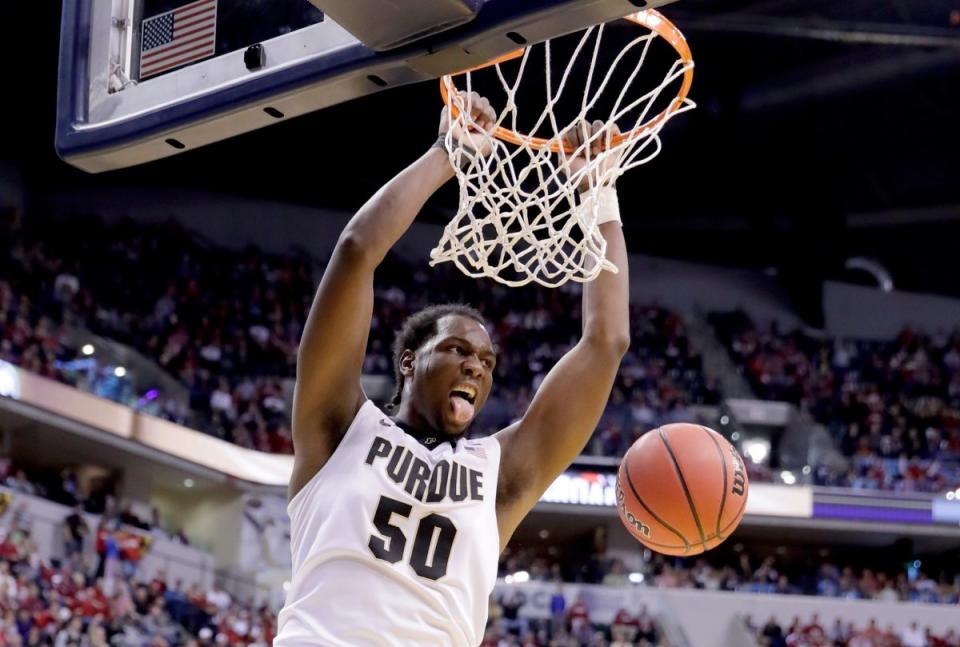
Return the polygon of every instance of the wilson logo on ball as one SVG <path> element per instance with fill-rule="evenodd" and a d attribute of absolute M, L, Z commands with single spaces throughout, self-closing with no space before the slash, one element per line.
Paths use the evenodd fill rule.
<path fill-rule="evenodd" d="M 746 482 L 744 465 L 739 455 L 732 446 L 729 448 L 734 467 L 734 474 L 733 479 L 732 494 L 739 496 L 743 496 L 745 492 L 745 488 Z"/>
<path fill-rule="evenodd" d="M 630 512 L 626 508 L 624 504 L 624 496 L 623 491 L 618 481 L 616 488 L 617 505 L 623 518 L 638 532 L 648 539 L 651 535 L 651 531 L 649 527 L 638 519 Z"/>

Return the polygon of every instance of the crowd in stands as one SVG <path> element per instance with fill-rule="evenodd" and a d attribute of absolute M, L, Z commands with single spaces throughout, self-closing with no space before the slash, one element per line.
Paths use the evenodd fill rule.
<path fill-rule="evenodd" d="M 828 338 L 799 331 L 784 333 L 774 324 L 761 330 L 742 312 L 711 315 L 713 326 L 759 397 L 796 403 L 832 431 L 844 455 L 851 458 L 849 469 L 825 465 L 814 466 L 815 484 L 879 489 L 940 492 L 960 485 L 960 330 L 952 334 L 926 335 L 907 329 L 889 342 Z"/>
<path fill-rule="evenodd" d="M 247 447 L 280 453 L 292 451 L 289 427 L 289 381 L 294 375 L 299 340 L 321 268 L 307 253 L 266 254 L 253 247 L 238 252 L 214 246 L 175 223 L 141 224 L 129 220 L 108 224 L 94 217 L 52 221 L 33 213 L 22 221 L 9 216 L 0 227 L 0 242 L 11 252 L 0 260 L 0 358 L 33 372 L 79 386 Z M 375 308 L 364 372 L 373 375 L 393 375 L 390 347 L 394 332 L 408 314 L 430 303 L 460 301 L 478 305 L 490 322 L 499 351 L 495 389 L 473 430 L 480 435 L 501 428 L 521 415 L 546 372 L 578 338 L 580 325 L 579 284 L 555 290 L 511 289 L 492 282 L 467 280 L 449 265 L 431 269 L 390 256 L 378 274 Z M 655 306 L 634 306 L 632 314 L 633 340 L 606 412 L 587 452 L 619 456 L 639 434 L 661 423 L 690 419 L 689 405 L 719 402 L 717 386 L 703 375 L 700 355 L 690 347 L 682 318 Z M 82 328 L 133 347 L 189 389 L 188 404 L 156 388 L 136 390 L 109 366 L 100 367 L 69 344 L 70 332 Z"/>
<path fill-rule="evenodd" d="M 275 617 L 268 608 L 250 603 L 241 604 L 217 585 L 207 592 L 195 584 L 188 587 L 179 581 L 169 584 L 162 572 L 147 581 L 139 579 L 133 570 L 109 568 L 111 548 L 107 540 L 107 557 L 98 568 L 85 561 L 83 552 L 69 548 L 62 558 L 47 558 L 39 553 L 30 533 L 30 520 L 14 512 L 0 534 L 0 642 L 3 647 L 167 647 L 181 644 L 187 647 L 226 646 L 265 647 L 271 643 L 276 627 Z"/>
<path fill-rule="evenodd" d="M 128 530 L 142 536 L 160 536 L 186 545 L 190 543 L 182 529 L 164 523 L 156 507 L 151 507 L 146 515 L 138 514 L 128 501 L 119 501 L 115 496 L 114 482 L 109 479 L 100 479 L 81 482 L 73 468 L 64 468 L 58 472 L 41 469 L 33 470 L 29 475 L 22 467 L 16 466 L 7 457 L 0 457 L 0 484 L 12 492 L 40 497 L 73 508 L 73 512 L 65 519 L 65 527 L 69 533 L 64 539 L 69 553 L 72 546 L 79 547 L 91 534 L 82 513 L 99 514 L 102 520 L 96 534 L 97 551 L 103 556 L 106 538 L 102 535 L 105 528 L 110 534 Z M 4 500 L 0 497 L 0 511 L 5 510 Z"/>
<path fill-rule="evenodd" d="M 956 566 L 934 567 L 930 573 L 920 570 L 924 562 L 915 560 L 898 570 L 853 567 L 842 556 L 838 560 L 804 554 L 802 558 L 752 557 L 744 551 L 719 550 L 697 559 L 672 558 L 654 553 L 635 574 L 632 581 L 623 561 L 609 555 L 606 549 L 605 529 L 601 525 L 593 535 L 581 541 L 510 543 L 502 554 L 499 563 L 499 574 L 502 578 L 522 571 L 531 581 L 584 583 L 624 586 L 632 583 L 652 587 L 820 596 L 853 600 L 869 600 L 951 604 L 960 604 L 960 570 Z M 896 563 L 890 557 L 879 552 L 868 563 Z"/>
<path fill-rule="evenodd" d="M 248 447 L 276 453 L 291 453 L 289 402 L 299 340 L 322 264 L 301 250 L 278 256 L 251 247 L 238 252 L 216 246 L 172 221 L 151 225 L 125 220 L 109 224 L 94 217 L 55 220 L 36 214 L 20 219 L 11 213 L 0 219 L 0 241 L 10 253 L 0 258 L 0 359 Z M 781 333 L 775 325 L 759 330 L 743 312 L 712 315 L 712 324 L 760 398 L 795 402 L 831 430 L 850 461 L 847 468 L 834 463 L 812 466 L 815 484 L 915 491 L 939 491 L 960 486 L 960 335 L 924 336 L 908 329 L 891 342 L 828 339 L 801 332 Z M 499 352 L 495 388 L 472 430 L 481 435 L 506 426 L 522 413 L 548 370 L 579 337 L 579 284 L 553 290 L 514 288 L 466 278 L 448 264 L 430 268 L 390 255 L 379 273 L 365 374 L 392 376 L 391 340 L 406 315 L 432 302 L 461 301 L 478 305 L 489 320 Z M 703 374 L 701 357 L 691 346 L 681 317 L 655 305 L 632 306 L 632 347 L 624 360 L 605 414 L 586 450 L 588 454 L 618 456 L 643 432 L 662 423 L 692 419 L 690 404 L 716 404 L 721 398 L 715 382 Z M 90 331 L 134 348 L 182 385 L 185 398 L 152 384 L 139 384 L 79 350 L 73 341 L 78 330 Z"/>
<path fill-rule="evenodd" d="M 668 643 L 653 617 L 644 606 L 634 611 L 623 607 L 619 609 L 610 623 L 606 624 L 596 621 L 586 600 L 579 595 L 568 608 L 565 597 L 558 590 L 551 598 L 551 617 L 547 619 L 537 619 L 526 617 L 523 613 L 523 607 L 528 603 L 523 591 L 512 589 L 491 597 L 487 628 L 481 647 L 666 647 Z"/>
<path fill-rule="evenodd" d="M 177 645 L 189 647 L 267 647 L 276 631 L 276 617 L 267 606 L 235 599 L 218 584 L 205 591 L 197 585 L 168 580 L 162 571 L 147 579 L 139 576 L 139 563 L 157 537 L 189 543 L 182 530 L 167 531 L 154 508 L 150 519 L 141 518 L 128 503 L 117 504 L 108 493 L 100 501 L 88 496 L 69 469 L 54 477 L 32 480 L 20 468 L 14 469 L 4 458 L 0 482 L 12 492 L 0 492 L 0 647 L 167 647 Z M 20 494 L 42 496 L 73 506 L 62 522 L 62 550 L 55 555 L 42 554 L 32 536 L 32 520 L 26 504 L 15 499 Z"/>
<path fill-rule="evenodd" d="M 112 227 L 93 217 L 59 221 L 55 226 L 39 217 L 4 221 L 0 238 L 11 253 L 0 261 L 0 315 L 5 327 L 0 358 L 38 373 L 92 390 L 241 444 L 266 451 L 290 452 L 291 445 L 282 378 L 292 376 L 302 317 L 312 295 L 311 263 L 298 256 L 264 257 L 255 250 L 234 254 L 204 243 L 175 224 L 140 226 L 126 220 Z M 90 371 L 70 370 L 83 356 L 66 342 L 75 328 L 83 328 L 135 348 L 190 390 L 188 403 L 153 389 L 134 394 L 110 367 L 92 371 L 101 380 L 89 380 Z"/>
<path fill-rule="evenodd" d="M 129 504 L 117 504 L 108 493 L 101 504 L 92 500 L 70 469 L 34 481 L 7 460 L 0 462 L 0 480 L 11 492 L 43 496 L 74 506 L 62 521 L 63 549 L 61 557 L 52 560 L 37 552 L 25 506 L 10 502 L 10 493 L 0 493 L 0 645 L 72 645 L 80 639 L 85 647 L 101 638 L 112 645 L 268 645 L 276 626 L 274 616 L 263 606 L 235 603 L 219 586 L 209 591 L 165 580 L 162 574 L 145 582 L 138 579 L 139 563 L 157 535 L 188 543 L 182 532 L 165 531 L 154 509 L 151 520 L 140 518 Z M 530 581 L 599 583 L 608 586 L 643 586 L 781 594 L 804 594 L 844 598 L 951 604 L 960 604 L 960 578 L 943 571 L 936 580 L 917 568 L 895 573 L 839 566 L 822 558 L 818 569 L 786 563 L 782 567 L 777 557 L 751 558 L 744 550 L 716 551 L 705 558 L 685 560 L 655 555 L 636 573 L 628 573 L 623 562 L 607 553 L 605 528 L 601 527 L 580 541 L 538 542 L 531 546 L 511 542 L 499 563 L 502 578 L 522 571 Z M 493 595 L 484 645 L 508 646 L 512 645 L 574 647 L 649 647 L 666 643 L 646 610 L 621 609 L 613 624 L 598 624 L 581 598 L 568 606 L 558 588 L 550 605 L 554 616 L 547 620 L 530 619 L 522 610 L 527 600 L 513 589 Z M 800 642 L 790 629 L 781 631 L 785 646 L 813 647 L 835 643 Z M 84 505 L 105 507 L 96 524 L 89 523 Z M 857 647 L 886 644 L 850 641 L 836 644 Z M 877 558 L 870 561 L 888 563 L 891 559 Z"/>
<path fill-rule="evenodd" d="M 836 617 L 832 624 L 822 623 L 818 615 L 814 614 L 806 622 L 796 615 L 789 624 L 779 623 L 775 617 L 771 617 L 762 624 L 757 624 L 752 617 L 746 616 L 743 620 L 748 630 L 755 636 L 762 647 L 960 647 L 960 635 L 953 629 L 938 633 L 928 627 L 920 627 L 916 621 L 899 631 L 891 625 L 882 626 L 878 620 L 872 619 L 863 627 Z"/>

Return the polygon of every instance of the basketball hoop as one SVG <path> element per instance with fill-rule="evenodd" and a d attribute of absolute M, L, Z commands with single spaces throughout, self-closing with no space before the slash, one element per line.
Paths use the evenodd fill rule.
<path fill-rule="evenodd" d="M 661 149 L 659 133 L 670 118 L 695 106 L 687 97 L 693 78 L 693 59 L 688 45 L 680 31 L 656 10 L 645 10 L 625 18 L 645 31 L 629 41 L 603 71 L 597 63 L 606 24 L 585 29 L 554 87 L 552 41 L 514 51 L 482 66 L 440 79 L 441 93 L 452 120 L 444 143 L 460 185 L 460 206 L 431 254 L 431 265 L 451 261 L 469 277 L 489 277 L 513 287 L 533 282 L 553 288 L 572 280 L 582 282 L 593 280 L 602 270 L 618 271 L 605 257 L 607 243 L 598 229 L 597 188 L 612 185 L 623 173 L 654 158 Z M 460 145 L 451 135 L 456 127 L 483 131 L 470 119 L 471 109 L 453 79 L 463 75 L 465 91 L 473 91 L 475 72 L 494 72 L 506 97 L 495 128 L 487 137 L 491 151 L 484 157 Z M 517 103 L 517 94 L 533 48 L 543 48 L 545 63 L 545 106 L 524 133 L 518 124 L 522 115 Z M 639 96 L 630 92 L 654 42 L 660 37 L 669 44 L 677 56 L 659 85 Z M 619 136 L 602 129 L 574 149 L 563 135 L 583 122 L 597 119 L 621 129 Z M 568 115 L 557 115 L 565 91 L 571 95 L 576 65 L 588 65 L 581 98 Z M 679 83 L 678 94 L 657 112 L 654 107 L 666 88 Z M 568 173 L 570 158 L 584 155 L 586 164 L 574 174 Z M 507 79 L 506 63 L 520 67 L 512 81 Z M 617 72 L 628 75 L 619 89 L 611 79 Z M 601 108 L 598 103 L 606 91 L 610 106 Z M 594 156 L 589 151 L 600 141 L 602 150 Z M 640 58 L 636 63 L 627 62 L 630 54 Z M 583 184 L 590 187 L 581 194 L 576 188 Z"/>

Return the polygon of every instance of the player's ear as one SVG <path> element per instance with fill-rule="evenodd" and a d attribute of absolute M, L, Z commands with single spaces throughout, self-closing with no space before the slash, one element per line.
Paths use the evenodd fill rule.
<path fill-rule="evenodd" d="M 402 352 L 399 362 L 400 370 L 401 375 L 405 377 L 411 377 L 414 371 L 415 353 L 413 350 L 407 349 Z"/>

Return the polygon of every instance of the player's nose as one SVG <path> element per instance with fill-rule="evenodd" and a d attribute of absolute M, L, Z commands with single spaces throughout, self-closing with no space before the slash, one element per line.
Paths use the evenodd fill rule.
<path fill-rule="evenodd" d="M 462 365 L 463 370 L 469 377 L 478 378 L 482 376 L 484 368 L 482 363 L 476 353 L 466 357 Z"/>

